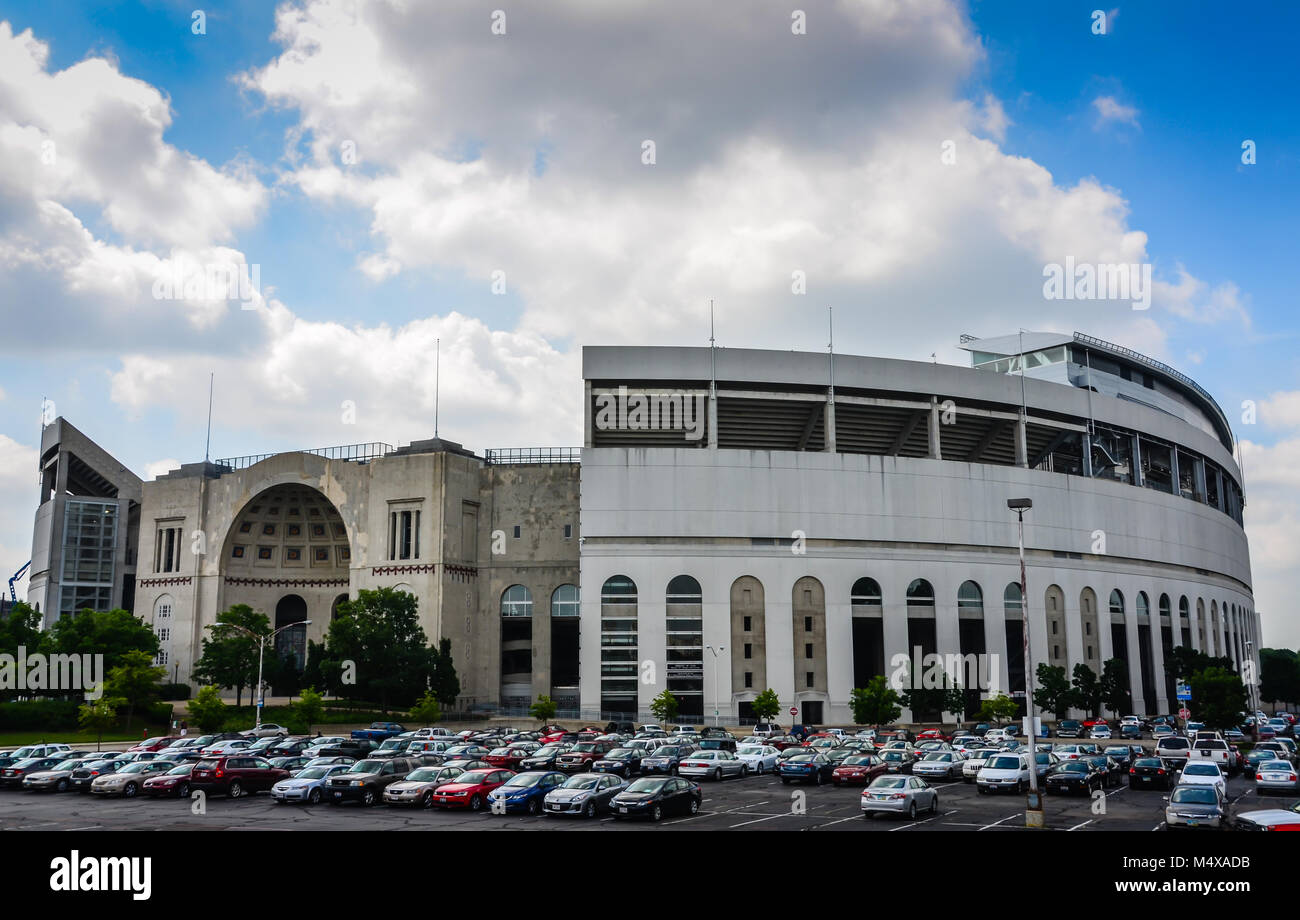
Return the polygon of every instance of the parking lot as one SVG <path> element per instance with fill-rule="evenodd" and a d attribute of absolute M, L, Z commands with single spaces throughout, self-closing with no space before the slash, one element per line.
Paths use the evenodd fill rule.
<path fill-rule="evenodd" d="M 235 800 L 214 797 L 206 800 L 206 814 L 194 814 L 191 799 L 109 799 L 74 793 L 50 794 L 0 789 L 0 831 L 199 830 L 535 830 L 577 832 L 601 830 L 633 831 L 722 830 L 749 831 L 848 831 L 884 833 L 1023 831 L 1023 798 L 1016 795 L 984 796 L 974 786 L 958 782 L 940 783 L 940 814 L 912 821 L 898 818 L 863 819 L 859 806 L 860 788 L 786 786 L 770 775 L 702 783 L 703 806 L 696 816 L 667 818 L 659 823 L 617 821 L 605 814 L 593 820 L 437 810 L 407 810 L 386 806 L 278 805 L 266 794 Z M 1163 791 L 1130 789 L 1125 786 L 1107 791 L 1104 814 L 1094 813 L 1092 801 L 1083 797 L 1045 799 L 1048 829 L 1063 831 L 1163 831 Z M 1233 812 L 1263 807 L 1290 807 L 1292 798 L 1258 798 L 1250 781 L 1238 775 L 1228 783 Z"/>

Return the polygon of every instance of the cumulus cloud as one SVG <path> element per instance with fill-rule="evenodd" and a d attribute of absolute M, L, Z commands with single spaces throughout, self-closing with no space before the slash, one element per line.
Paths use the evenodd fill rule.
<path fill-rule="evenodd" d="M 1127 124 L 1136 127 L 1140 127 L 1138 120 L 1138 110 L 1134 107 L 1120 102 L 1113 96 L 1099 96 L 1093 99 L 1092 105 L 1098 114 L 1097 128 L 1109 123 Z"/>
<path fill-rule="evenodd" d="M 1247 499 L 1244 516 L 1250 538 L 1251 562 L 1256 609 L 1260 611 L 1264 625 L 1264 644 L 1271 647 L 1300 648 L 1300 622 L 1290 615 L 1295 591 L 1295 573 L 1300 570 L 1300 547 L 1294 537 L 1300 529 L 1300 508 L 1294 498 L 1300 489 L 1300 418 L 1296 415 L 1300 400 L 1300 393 L 1274 394 L 1261 408 L 1260 418 L 1268 424 L 1285 419 L 1291 430 L 1289 435 L 1269 446 L 1245 439 L 1238 443 L 1243 461 Z"/>
<path fill-rule="evenodd" d="M 7 580 L 30 556 L 34 512 L 39 491 L 37 476 L 38 462 L 38 450 L 36 446 L 21 443 L 0 433 L 0 589 L 8 590 Z M 21 582 L 16 584 L 16 592 L 20 598 L 25 597 L 26 574 Z"/>

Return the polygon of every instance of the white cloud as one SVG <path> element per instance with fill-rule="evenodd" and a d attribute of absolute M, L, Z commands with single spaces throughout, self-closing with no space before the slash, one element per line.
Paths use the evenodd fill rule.
<path fill-rule="evenodd" d="M 145 467 L 145 475 L 144 477 L 146 481 L 155 479 L 173 470 L 179 469 L 183 462 L 174 458 L 167 458 L 148 463 Z"/>
<path fill-rule="evenodd" d="M 1271 429 L 1288 429 L 1292 431 L 1300 431 L 1300 391 L 1281 391 L 1273 393 L 1257 407 L 1258 421 Z"/>
<path fill-rule="evenodd" d="M 8 578 L 31 558 L 31 543 L 35 512 L 39 495 L 37 447 L 20 443 L 0 433 L 0 590 L 8 591 Z M 21 583 L 15 584 L 19 599 L 25 597 L 26 574 Z"/>
<path fill-rule="evenodd" d="M 1247 499 L 1244 515 L 1249 535 L 1255 606 L 1262 616 L 1264 646 L 1300 649 L 1300 622 L 1292 614 L 1295 592 L 1295 573 L 1300 570 L 1300 545 L 1294 537 L 1300 530 L 1300 508 L 1295 497 L 1300 491 L 1300 436 L 1293 436 L 1268 446 L 1245 440 L 1238 442 L 1243 459 Z M 1276 394 L 1270 401 L 1286 407 L 1282 411 L 1294 428 L 1300 426 L 1295 415 L 1298 394 Z M 1261 421 L 1269 418 L 1269 409 L 1261 407 Z"/>
<path fill-rule="evenodd" d="M 1099 127 L 1107 123 L 1117 123 L 1128 124 L 1134 127 L 1140 127 L 1138 120 L 1138 111 L 1135 107 L 1121 103 L 1114 96 L 1100 96 L 1093 99 L 1092 105 L 1098 114 L 1097 126 Z"/>
<path fill-rule="evenodd" d="M 985 133 L 1000 143 L 1005 141 L 1006 129 L 1013 123 L 1007 115 L 1000 101 L 992 93 L 986 93 L 980 113 L 980 124 Z"/>

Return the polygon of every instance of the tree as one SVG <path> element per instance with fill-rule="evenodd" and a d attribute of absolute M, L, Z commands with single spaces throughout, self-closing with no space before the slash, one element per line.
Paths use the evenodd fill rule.
<path fill-rule="evenodd" d="M 651 711 L 661 724 L 667 724 L 676 720 L 679 710 L 679 701 L 669 690 L 665 689 L 651 701 L 650 706 Z"/>
<path fill-rule="evenodd" d="M 218 615 L 215 623 L 207 627 L 211 635 L 202 640 L 202 654 L 193 667 L 194 678 L 217 687 L 235 688 L 237 697 L 236 706 L 242 705 L 242 691 L 244 687 L 255 687 L 259 669 L 259 644 L 255 636 L 269 637 L 272 631 L 268 617 L 245 604 L 236 604 Z"/>
<path fill-rule="evenodd" d="M 95 732 L 97 740 L 96 749 L 100 750 L 103 732 L 116 725 L 117 713 L 117 707 L 121 704 L 121 700 L 103 697 L 101 699 L 79 706 L 78 720 L 82 730 Z"/>
<path fill-rule="evenodd" d="M 413 721 L 429 726 L 441 720 L 442 716 L 442 710 L 436 698 L 431 691 L 426 690 L 410 711 L 409 718 Z"/>
<path fill-rule="evenodd" d="M 320 669 L 331 691 L 346 698 L 376 700 L 386 713 L 393 703 L 404 707 L 412 704 L 430 689 L 443 706 L 450 706 L 459 694 L 459 683 L 450 662 L 450 643 L 445 639 L 438 651 L 429 647 L 418 617 L 418 600 L 414 595 L 389 588 L 360 590 L 356 599 L 340 603 L 326 636 L 324 657 Z M 342 679 L 349 670 L 355 680 L 353 684 Z"/>
<path fill-rule="evenodd" d="M 1063 667 L 1053 667 L 1041 662 L 1036 668 L 1037 688 L 1034 693 L 1034 703 L 1041 710 L 1052 713 L 1058 718 L 1065 717 L 1072 703 L 1074 696 L 1069 679 Z"/>
<path fill-rule="evenodd" d="M 127 709 L 126 730 L 131 730 L 135 708 L 145 706 L 154 700 L 158 692 L 160 682 L 166 675 L 166 668 L 153 666 L 153 655 L 143 651 L 131 651 L 124 654 L 119 665 L 108 672 L 105 691 L 108 696 L 121 700 Z"/>
<path fill-rule="evenodd" d="M 1105 695 L 1100 678 L 1087 664 L 1079 663 L 1074 666 L 1073 675 L 1072 705 L 1083 710 L 1092 718 L 1096 718 L 1099 714 Z"/>
<path fill-rule="evenodd" d="M 781 704 L 778 696 L 773 689 L 769 688 L 757 695 L 751 704 L 751 710 L 756 720 L 762 722 L 770 721 L 776 717 L 781 709 Z"/>
<path fill-rule="evenodd" d="M 301 692 L 300 699 L 294 706 L 294 711 L 303 724 L 304 730 L 309 732 L 312 725 L 319 722 L 324 712 L 323 697 L 312 687 L 306 687 Z"/>
<path fill-rule="evenodd" d="M 1233 663 L 1229 657 L 1212 657 L 1201 651 L 1179 645 L 1165 652 L 1165 671 L 1179 680 L 1185 680 L 1210 667 L 1233 668 Z"/>
<path fill-rule="evenodd" d="M 1247 691 L 1239 675 L 1227 668 L 1209 668 L 1192 676 L 1189 681 L 1197 718 L 1211 728 L 1224 729 L 1235 726 L 1239 720 L 1239 714 L 1247 708 Z"/>
<path fill-rule="evenodd" d="M 977 715 L 979 720 L 990 722 L 1009 722 L 1017 717 L 1020 711 L 1020 704 L 1005 694 L 1000 694 L 982 701 Z"/>
<path fill-rule="evenodd" d="M 1300 657 L 1295 650 L 1264 648 L 1259 650 L 1260 672 L 1260 699 L 1264 700 L 1290 703 L 1300 701 Z"/>
<path fill-rule="evenodd" d="M 1128 662 L 1118 658 L 1112 658 L 1105 661 L 1100 683 L 1103 695 L 1103 701 L 1106 708 L 1119 715 L 1131 709 L 1131 696 L 1128 688 L 1129 684 Z"/>
<path fill-rule="evenodd" d="M 203 686 L 188 706 L 189 716 L 203 733 L 218 732 L 226 722 L 228 708 L 221 698 L 218 688 L 214 686 Z"/>
<path fill-rule="evenodd" d="M 946 712 L 961 714 L 965 712 L 965 692 L 942 667 L 928 670 L 922 678 L 913 670 L 910 688 L 899 694 L 901 703 L 912 711 L 914 720 L 930 721 Z"/>
<path fill-rule="evenodd" d="M 850 702 L 855 724 L 879 726 L 891 724 L 901 715 L 900 696 L 890 685 L 882 674 L 872 678 L 866 688 L 856 688 L 851 691 Z"/>
<path fill-rule="evenodd" d="M 546 695 L 539 695 L 536 702 L 529 708 L 529 714 L 538 720 L 544 725 L 549 723 L 554 717 L 559 707 L 554 700 Z"/>
<path fill-rule="evenodd" d="M 104 612 L 85 609 L 78 613 L 55 620 L 50 630 L 41 636 L 40 651 L 46 654 L 87 655 L 102 655 L 104 674 L 122 665 L 125 654 L 132 652 L 144 652 L 151 661 L 156 656 L 160 645 L 152 628 L 126 610 L 116 609 Z M 34 650 L 29 647 L 29 655 Z"/>

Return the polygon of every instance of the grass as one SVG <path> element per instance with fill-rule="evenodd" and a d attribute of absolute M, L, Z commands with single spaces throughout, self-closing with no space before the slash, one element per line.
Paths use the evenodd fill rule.
<path fill-rule="evenodd" d="M 93 746 L 96 742 L 95 734 L 73 731 L 21 731 L 19 732 L 0 732 L 0 749 L 5 749 L 40 743 L 67 743 L 77 747 Z M 120 731 L 106 732 L 100 740 L 106 742 L 138 741 L 143 739 L 142 731 L 145 726 L 130 732 Z M 154 725 L 148 726 L 150 738 L 168 734 L 167 726 Z"/>

